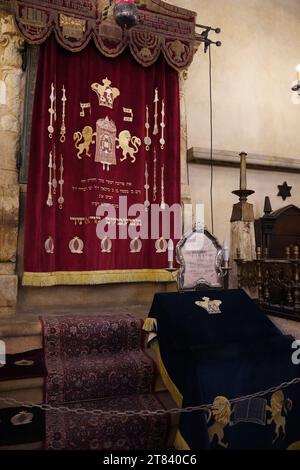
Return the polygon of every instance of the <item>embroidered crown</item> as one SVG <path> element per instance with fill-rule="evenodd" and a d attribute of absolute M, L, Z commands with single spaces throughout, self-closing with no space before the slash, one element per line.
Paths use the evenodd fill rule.
<path fill-rule="evenodd" d="M 103 86 L 98 83 L 93 83 L 91 86 L 92 90 L 97 94 L 99 100 L 99 104 L 100 106 L 104 106 L 109 108 L 112 109 L 114 104 L 114 100 L 119 96 L 120 96 L 120 92 L 118 88 L 112 87 L 111 86 L 111 82 L 106 76 L 106 78 L 102 80 Z"/>
<path fill-rule="evenodd" d="M 201 300 L 203 301 L 196 301 L 195 304 L 201 308 L 205 309 L 208 313 L 213 315 L 216 314 L 221 314 L 222 312 L 220 309 L 220 307 L 222 303 L 222 301 L 218 300 L 211 300 L 210 298 L 206 297 L 205 297 Z"/>

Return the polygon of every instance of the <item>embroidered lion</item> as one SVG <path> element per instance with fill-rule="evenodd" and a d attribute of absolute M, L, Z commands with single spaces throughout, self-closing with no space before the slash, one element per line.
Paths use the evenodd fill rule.
<path fill-rule="evenodd" d="M 220 396 L 215 398 L 212 407 L 208 412 L 207 423 L 209 423 L 213 417 L 215 422 L 208 429 L 208 434 L 210 443 L 212 443 L 216 435 L 218 441 L 218 445 L 224 448 L 228 448 L 228 443 L 224 442 L 224 428 L 229 425 L 232 425 L 230 418 L 232 413 L 231 406 L 229 400 L 225 397 Z"/>
<path fill-rule="evenodd" d="M 125 131 L 120 132 L 119 137 L 115 140 L 118 142 L 117 149 L 121 148 L 123 151 L 123 158 L 120 159 L 121 162 L 127 159 L 128 154 L 129 155 L 131 159 L 131 163 L 135 163 L 136 159 L 135 155 L 139 150 L 139 146 L 141 145 L 141 141 L 138 137 L 134 136 L 132 137 L 129 131 L 127 130 L 123 130 Z M 133 146 L 132 148 L 130 145 L 131 143 Z"/>
<path fill-rule="evenodd" d="M 271 418 L 266 423 L 270 425 L 273 421 L 275 424 L 275 437 L 273 443 L 280 437 L 280 430 L 282 430 L 283 438 L 286 436 L 286 416 L 288 412 L 292 410 L 292 402 L 290 399 L 286 399 L 282 390 L 279 390 L 272 395 L 271 400 L 271 406 L 267 406 L 266 409 L 267 411 L 271 412 Z"/>
<path fill-rule="evenodd" d="M 82 132 L 79 131 L 74 133 L 73 138 L 75 142 L 75 148 L 78 150 L 77 155 L 78 158 L 81 159 L 84 152 L 87 154 L 85 155 L 91 157 L 90 150 L 90 145 L 96 143 L 93 139 L 93 137 L 97 135 L 94 133 L 92 127 L 88 126 L 85 126 L 82 131 Z M 83 139 L 83 142 L 79 142 L 82 141 Z"/>

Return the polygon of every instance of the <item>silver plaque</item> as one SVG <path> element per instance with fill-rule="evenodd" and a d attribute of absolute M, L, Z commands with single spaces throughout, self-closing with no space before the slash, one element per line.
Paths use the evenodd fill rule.
<path fill-rule="evenodd" d="M 217 239 L 206 229 L 200 223 L 194 227 L 192 231 L 185 235 L 178 244 L 176 250 L 177 260 L 180 265 L 178 276 L 178 287 L 179 291 L 184 291 L 195 290 L 206 287 L 211 288 L 223 288 L 222 264 L 223 260 L 223 253 L 222 248 Z"/>

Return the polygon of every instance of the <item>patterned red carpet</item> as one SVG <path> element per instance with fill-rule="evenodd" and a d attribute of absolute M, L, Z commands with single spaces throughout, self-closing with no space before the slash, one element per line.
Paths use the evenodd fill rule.
<path fill-rule="evenodd" d="M 152 392 L 155 370 L 154 362 L 141 349 L 142 336 L 141 321 L 125 314 L 121 316 L 51 316 L 42 318 L 44 337 L 45 361 L 48 373 L 45 383 L 45 397 L 47 402 L 54 405 L 64 404 L 72 408 L 79 408 L 124 411 L 158 410 L 163 408 Z M 165 446 L 168 430 L 168 416 L 155 416 L 101 417 L 90 414 L 61 413 L 49 410 L 46 414 L 46 449 L 138 450 L 161 449 Z"/>

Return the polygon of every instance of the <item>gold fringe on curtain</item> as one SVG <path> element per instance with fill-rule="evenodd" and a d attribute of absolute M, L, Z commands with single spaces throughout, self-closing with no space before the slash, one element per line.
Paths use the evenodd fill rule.
<path fill-rule="evenodd" d="M 30 286 L 43 287 L 61 285 L 96 285 L 118 283 L 159 282 L 173 282 L 174 280 L 172 274 L 162 269 L 151 270 L 145 269 L 146 270 L 125 270 L 74 272 L 61 272 L 39 273 L 26 272 L 23 274 L 22 285 L 25 286 Z"/>

